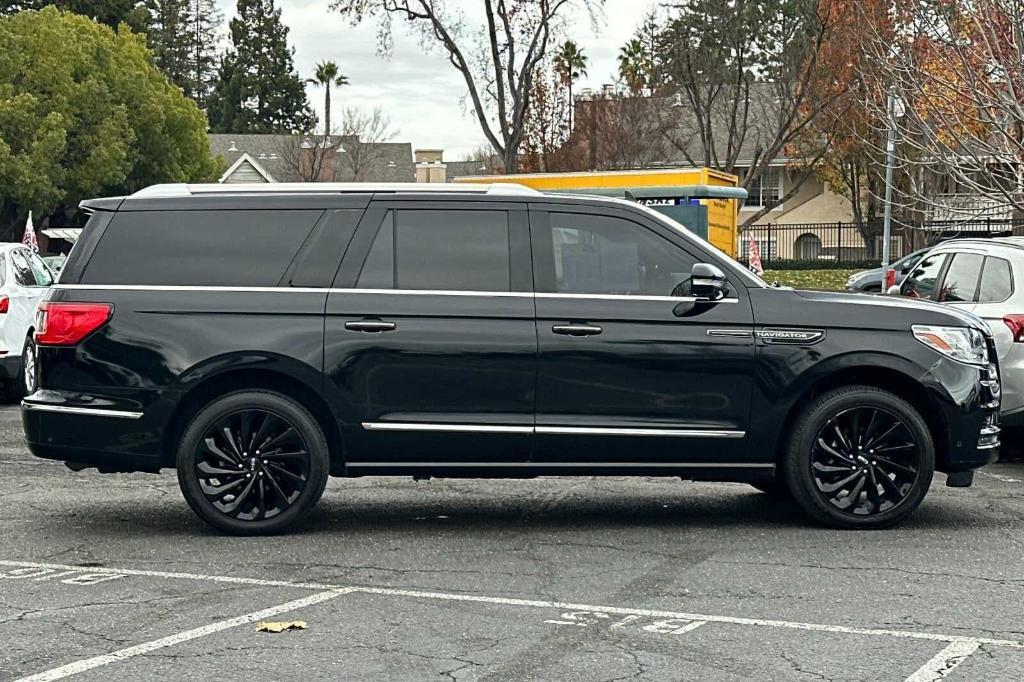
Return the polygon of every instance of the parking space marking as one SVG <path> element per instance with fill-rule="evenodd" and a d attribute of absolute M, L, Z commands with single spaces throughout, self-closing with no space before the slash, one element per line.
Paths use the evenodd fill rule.
<path fill-rule="evenodd" d="M 950 644 L 932 658 L 908 678 L 905 682 L 932 682 L 945 678 L 962 662 L 979 648 L 981 642 L 975 641 L 958 641 Z"/>
<path fill-rule="evenodd" d="M 56 668 L 16 680 L 15 682 L 47 682 L 61 679 L 100 667 L 169 647 L 225 630 L 330 600 L 348 593 L 347 589 L 333 589 L 328 591 L 316 593 L 307 597 L 207 625 L 96 657 L 81 660 Z"/>
<path fill-rule="evenodd" d="M 347 589 L 332 585 L 306 582 L 300 583 L 285 581 L 255 579 L 241 577 L 128 569 L 116 569 L 101 567 L 90 567 L 45 563 L 0 560 L 0 566 L 30 569 L 47 569 L 61 571 L 87 572 L 91 574 L 111 574 L 121 576 L 133 576 L 214 582 L 267 587 L 280 587 L 319 590 L 326 590 Z"/>
<path fill-rule="evenodd" d="M 90 573 L 225 583 L 254 586 L 309 589 L 318 591 L 307 603 L 315 603 L 345 594 L 371 594 L 429 600 L 551 609 L 560 611 L 561 620 L 550 619 L 543 622 L 558 625 L 589 625 L 606 622 L 609 628 L 627 626 L 641 619 L 660 619 L 641 628 L 646 631 L 661 634 L 684 634 L 710 623 L 725 624 L 940 642 L 948 645 L 908 678 L 907 682 L 942 679 L 982 645 L 1005 647 L 1024 650 L 1024 641 L 928 632 L 856 627 L 805 622 L 703 614 L 652 609 L 581 604 L 553 601 L 367 586 L 347 586 L 318 583 L 269 580 L 227 576 L 117 568 L 101 568 L 30 562 L 0 560 L 0 566 L 68 571 L 87 569 Z M 305 600 L 298 601 L 239 617 L 59 668 L 40 675 L 56 675 L 27 677 L 26 681 L 55 679 L 175 644 L 306 605 Z M 612 624 L 610 616 L 623 616 L 620 621 Z"/>

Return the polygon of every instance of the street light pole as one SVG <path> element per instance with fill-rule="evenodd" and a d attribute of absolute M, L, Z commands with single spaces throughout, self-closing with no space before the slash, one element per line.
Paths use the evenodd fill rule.
<path fill-rule="evenodd" d="M 884 214 L 883 229 L 881 291 L 887 294 L 890 257 L 890 247 L 892 207 L 892 189 L 895 159 L 896 115 L 897 99 L 894 93 L 889 93 L 887 104 L 887 135 L 886 158 Z"/>

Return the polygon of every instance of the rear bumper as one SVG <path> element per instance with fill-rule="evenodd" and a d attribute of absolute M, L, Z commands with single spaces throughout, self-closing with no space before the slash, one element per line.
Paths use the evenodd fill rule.
<path fill-rule="evenodd" d="M 160 471 L 159 449 L 153 447 L 153 443 L 158 442 L 159 431 L 147 428 L 143 413 L 129 405 L 113 404 L 108 401 L 95 401 L 84 403 L 54 391 L 39 391 L 22 401 L 22 422 L 30 451 L 37 457 L 81 464 L 98 468 L 103 472 Z"/>

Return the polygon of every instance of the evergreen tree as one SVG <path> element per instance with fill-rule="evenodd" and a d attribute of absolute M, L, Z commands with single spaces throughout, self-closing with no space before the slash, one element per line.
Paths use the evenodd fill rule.
<path fill-rule="evenodd" d="M 148 27 L 149 13 L 146 8 L 144 0 L 0 0 L 0 15 L 11 14 L 21 10 L 39 10 L 47 6 L 53 6 L 63 10 L 83 15 L 114 28 L 124 22 L 135 32 L 145 32 Z"/>
<path fill-rule="evenodd" d="M 184 88 L 185 93 L 197 102 L 201 108 L 205 108 L 217 75 L 217 48 L 223 16 L 217 8 L 214 0 L 188 0 L 190 4 L 189 21 L 189 40 L 190 44 L 189 71 L 187 82 Z"/>
<path fill-rule="evenodd" d="M 147 0 L 147 7 L 151 16 L 148 34 L 148 44 L 153 52 L 155 65 L 168 76 L 170 81 L 183 90 L 187 96 L 192 96 L 188 89 L 191 49 L 189 23 L 190 0 Z"/>
<path fill-rule="evenodd" d="M 216 132 L 255 133 L 296 132 L 312 129 L 315 120 L 308 104 L 304 83 L 293 66 L 293 49 L 288 46 L 288 29 L 281 21 L 281 13 L 273 0 L 238 0 L 237 15 L 230 23 L 232 47 L 222 58 L 217 80 L 209 101 L 208 112 L 212 130 Z"/>

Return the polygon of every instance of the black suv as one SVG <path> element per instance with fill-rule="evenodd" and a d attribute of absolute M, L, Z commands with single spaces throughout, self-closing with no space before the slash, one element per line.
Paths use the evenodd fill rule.
<path fill-rule="evenodd" d="M 24 428 L 33 454 L 104 472 L 156 471 L 174 466 L 187 502 L 206 522 L 232 533 L 280 532 L 310 512 L 331 476 L 533 477 L 540 475 L 668 475 L 691 479 L 747 482 L 771 494 L 791 495 L 810 516 L 833 527 L 878 528 L 903 519 L 920 504 L 938 468 L 953 487 L 970 485 L 974 469 L 996 459 L 1000 379 L 992 343 L 983 321 L 929 302 L 773 288 L 659 213 L 628 201 L 540 194 L 518 186 L 318 185 L 156 186 L 127 197 L 83 202 L 92 216 L 37 319 L 38 390 L 23 401 Z"/>

